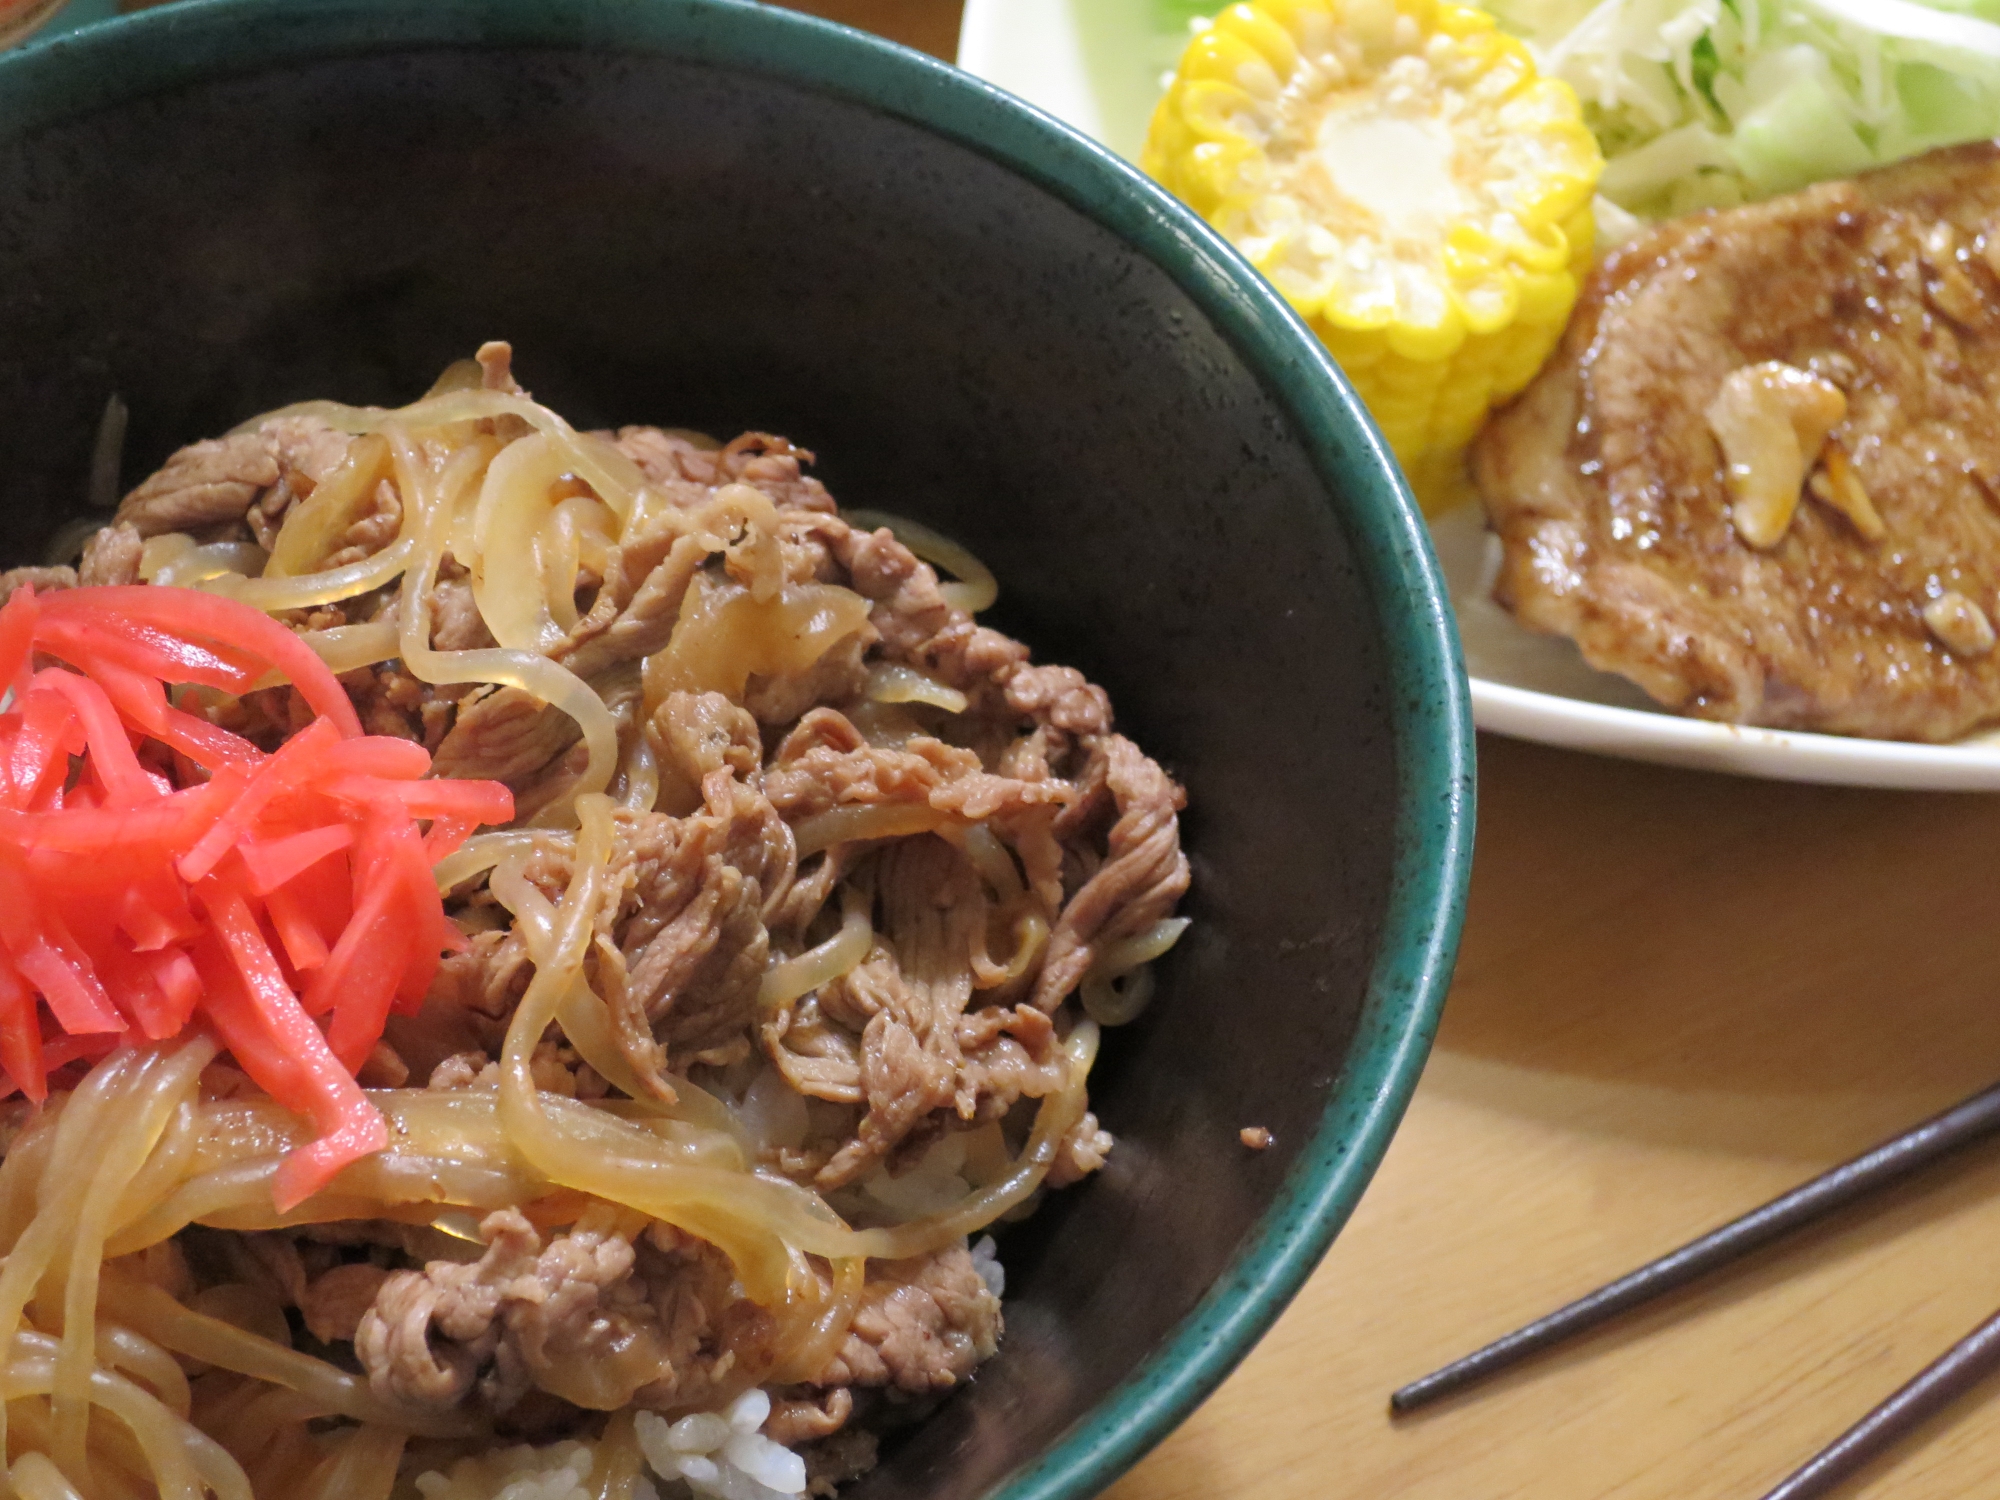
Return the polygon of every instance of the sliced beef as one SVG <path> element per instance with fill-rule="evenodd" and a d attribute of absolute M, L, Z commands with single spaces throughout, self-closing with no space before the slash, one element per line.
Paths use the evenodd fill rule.
<path fill-rule="evenodd" d="M 829 1389 L 802 1388 L 796 1394 L 775 1394 L 771 1413 L 761 1429 L 764 1436 L 784 1446 L 796 1448 L 802 1444 L 827 1438 L 842 1428 L 853 1414 L 855 1404 L 851 1387 L 835 1386 Z"/>
<path fill-rule="evenodd" d="M 977 624 L 967 612 L 949 604 L 939 592 L 936 574 L 886 529 L 870 532 L 842 527 L 828 531 L 828 541 L 833 557 L 849 575 L 852 587 L 875 603 L 870 620 L 880 635 L 886 659 L 932 674 L 974 699 L 975 711 L 982 710 L 1030 655 L 1024 646 L 1001 633 Z"/>
<path fill-rule="evenodd" d="M 868 743 L 849 719 L 829 707 L 810 710 L 781 745 L 762 782 L 765 793 L 788 820 L 795 821 L 838 807 L 904 803 L 922 805 L 980 820 L 1006 810 L 1063 804 L 1073 796 L 1072 788 L 1055 779 L 1031 782 L 984 772 L 978 753 L 926 736 L 913 736 L 898 750 Z"/>
<path fill-rule="evenodd" d="M 128 585 L 139 583 L 143 547 L 143 539 L 136 528 L 128 523 L 120 523 L 98 530 L 85 545 L 77 570 L 77 581 L 81 586 Z"/>
<path fill-rule="evenodd" d="M 1103 947 L 1141 932 L 1169 915 L 1189 885 L 1189 865 L 1180 847 L 1177 812 L 1185 805 L 1185 792 L 1131 741 L 1112 734 L 1093 747 L 1093 757 L 1102 756 L 1104 782 L 1118 811 L 1103 862 L 1064 907 L 1052 933 L 1034 993 L 1034 1002 L 1045 1011 L 1052 1011 L 1083 977 Z"/>
<path fill-rule="evenodd" d="M 718 1365 L 732 1359 L 731 1349 L 763 1332 L 763 1314 L 730 1297 L 727 1273 L 707 1250 L 689 1248 L 671 1256 L 611 1233 L 581 1227 L 545 1241 L 517 1210 L 491 1213 L 480 1225 L 488 1249 L 476 1264 L 431 1261 L 422 1271 L 398 1270 L 384 1280 L 357 1326 L 354 1350 L 375 1391 L 385 1399 L 431 1410 L 453 1406 L 475 1393 L 484 1407 L 504 1414 L 534 1388 L 592 1410 L 700 1399 Z"/>
<path fill-rule="evenodd" d="M 1074 735 L 1092 735 L 1108 733 L 1112 721 L 1110 701 L 1103 689 L 1087 681 L 1078 669 L 1061 665 L 1020 668 L 1009 677 L 1005 686 L 1008 705 L 1022 715 Z"/>
<path fill-rule="evenodd" d="M 190 445 L 175 453 L 161 469 L 124 497 L 115 520 L 132 525 L 143 538 L 176 531 L 202 531 L 230 523 L 244 522 L 252 505 L 266 501 L 274 491 L 288 499 L 308 493 L 341 462 L 350 440 L 316 417 L 292 416 L 269 419 L 252 429 Z M 271 507 L 261 505 L 268 518 Z"/>
<path fill-rule="evenodd" d="M 382 1267 L 366 1261 L 336 1265 L 326 1270 L 304 1287 L 297 1302 L 309 1332 L 323 1343 L 354 1340 L 366 1314 L 371 1310 L 391 1273 Z"/>
<path fill-rule="evenodd" d="M 758 883 L 708 849 L 699 835 L 683 840 L 684 883 L 692 887 L 685 900 L 627 962 L 625 975 L 604 985 L 621 1046 L 642 1077 L 664 1078 L 670 1061 L 727 1063 L 748 1054 L 745 1029 L 755 1012 L 757 991 L 768 957 L 768 937 L 760 917 L 761 893 Z"/>
<path fill-rule="evenodd" d="M 755 775 L 762 764 L 762 743 L 757 719 L 746 710 L 733 704 L 724 695 L 714 692 L 695 693 L 675 692 L 669 694 L 647 723 L 646 734 L 661 764 L 674 770 L 690 787 L 700 787 L 708 776 L 720 770 L 744 780 Z"/>
<path fill-rule="evenodd" d="M 431 593 L 432 646 L 441 651 L 484 649 L 496 644 L 479 611 L 469 580 L 463 576 L 439 578 Z"/>
<path fill-rule="evenodd" d="M 618 814 L 609 884 L 616 900 L 600 917 L 597 986 L 612 1014 L 619 1046 L 637 1073 L 670 1099 L 674 1091 L 666 1076 L 699 1061 L 719 1065 L 747 1056 L 759 985 L 770 954 L 763 910 L 788 890 L 797 861 L 789 829 L 764 798 L 723 771 L 708 781 L 713 798 L 703 811 L 684 819 L 658 813 Z M 432 987 L 425 1013 L 465 1019 L 458 1032 L 490 1050 L 491 1023 L 505 1023 L 533 971 L 525 939 L 511 929 L 475 933 L 464 952 L 445 956 Z M 571 877 L 568 845 L 551 839 L 523 871 L 552 902 L 560 899 Z"/>
<path fill-rule="evenodd" d="M 667 645 L 691 581 L 712 553 L 706 539 L 688 533 L 678 513 L 663 510 L 619 544 L 607 561 L 605 575 L 590 608 L 551 655 L 578 676 L 588 680 L 621 663 L 640 660 Z"/>
<path fill-rule="evenodd" d="M 825 1386 L 890 1387 L 909 1394 L 930 1394 L 954 1388 L 996 1351 L 1002 1331 L 1001 1305 L 979 1274 L 963 1241 L 927 1256 L 904 1261 L 870 1263 L 861 1303 L 838 1356 L 814 1383 Z"/>
<path fill-rule="evenodd" d="M 66 565 L 50 566 L 28 566 L 11 569 L 0 574 L 0 600 L 4 600 L 20 587 L 31 586 L 39 593 L 75 587 L 78 582 L 77 569 Z"/>
<path fill-rule="evenodd" d="M 569 1048 L 550 1041 L 539 1042 L 530 1058 L 530 1072 L 537 1090 L 567 1098 L 602 1098 L 606 1091 L 603 1080 Z M 437 1092 L 479 1088 L 497 1088 L 501 1082 L 500 1062 L 495 1055 L 501 1040 L 495 1036 L 491 1049 L 477 1048 L 447 1056 L 430 1068 L 426 1087 Z"/>
<path fill-rule="evenodd" d="M 511 369 L 513 351 L 510 342 L 497 340 L 483 343 L 475 353 L 475 362 L 480 368 L 482 389 L 526 397 L 528 393 L 517 381 Z"/>
<path fill-rule="evenodd" d="M 1069 1186 L 1102 1167 L 1115 1142 L 1110 1133 L 1102 1128 L 1093 1112 L 1086 1111 L 1058 1145 L 1057 1152 L 1044 1181 L 1049 1189 L 1059 1189 Z"/>
<path fill-rule="evenodd" d="M 393 661 L 344 673 L 339 677 L 367 733 L 410 739 L 427 746 L 437 758 L 454 724 L 456 703 L 469 689 L 463 685 L 433 686 L 404 671 L 400 662 Z"/>
<path fill-rule="evenodd" d="M 399 534 L 403 520 L 403 508 L 400 495 L 393 480 L 385 478 L 377 482 L 369 500 L 368 508 L 347 527 L 338 544 L 317 566 L 324 568 L 342 567 L 374 555 L 391 544 Z"/>
<path fill-rule="evenodd" d="M 966 957 L 983 939 L 990 905 L 979 881 L 964 857 L 943 840 L 928 836 L 900 840 L 881 853 L 878 878 L 882 933 L 867 958 L 849 973 L 821 987 L 814 999 L 770 1016 L 761 1033 L 767 1055 L 795 1088 L 811 1097 L 866 1106 L 853 1135 L 813 1171 L 816 1185 L 828 1191 L 855 1181 L 887 1161 L 895 1169 L 944 1130 L 996 1118 L 1022 1096 L 1041 1097 L 1061 1088 L 1067 1073 L 1049 1017 L 1033 1007 L 987 1004 L 968 1012 L 976 981 Z"/>
<path fill-rule="evenodd" d="M 502 1024 L 511 1014 L 533 973 L 525 939 L 511 926 L 503 929 L 474 932 L 463 951 L 443 955 L 427 1008 L 472 1012 Z"/>
<path fill-rule="evenodd" d="M 821 482 L 803 473 L 804 466 L 813 463 L 813 455 L 779 436 L 747 431 L 719 449 L 696 439 L 694 435 L 635 425 L 618 430 L 615 444 L 655 482 L 684 504 L 728 483 L 746 483 L 763 491 L 780 510 L 797 510 L 831 515 L 836 507 Z"/>
<path fill-rule="evenodd" d="M 624 890 L 611 936 L 620 962 L 609 966 L 604 988 L 628 1056 L 645 1076 L 657 1077 L 698 1060 L 721 1064 L 747 1055 L 748 1032 L 770 946 L 763 918 L 767 889 L 781 898 L 797 862 L 788 830 L 762 797 L 721 774 L 708 779 L 713 798 L 703 812 L 681 820 L 658 814 L 627 815 L 619 820 L 617 868 Z"/>
<path fill-rule="evenodd" d="M 449 777 L 500 780 L 516 791 L 582 737 L 580 728 L 568 714 L 517 688 L 488 686 L 475 689 L 460 702 L 449 729 L 438 743 L 434 760 L 436 774 Z"/>

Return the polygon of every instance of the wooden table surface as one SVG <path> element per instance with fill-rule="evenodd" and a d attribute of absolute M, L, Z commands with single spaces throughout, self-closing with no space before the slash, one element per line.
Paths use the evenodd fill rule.
<path fill-rule="evenodd" d="M 1352 1221 L 1286 1315 L 1216 1395 L 1109 1493 L 1112 1500 L 1751 1500 L 2000 1304 L 2000 1143 L 1735 1274 L 1472 1397 L 1392 1426 L 1387 1391 L 2000 1077 L 2000 798 L 1793 787 L 1601 760 L 1483 737 L 1477 858 L 1462 954 L 1436 1049 L 1403 1126 Z M 1941 1500 L 2000 1495 L 2000 1384 L 1849 1490 L 1856 1500 Z M 947 0 L 808 0 L 807 8 L 950 56 L 959 7 Z"/>

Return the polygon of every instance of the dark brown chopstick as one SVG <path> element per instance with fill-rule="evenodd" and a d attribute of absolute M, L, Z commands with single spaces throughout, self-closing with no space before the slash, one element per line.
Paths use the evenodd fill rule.
<path fill-rule="evenodd" d="M 2000 1313 L 1993 1315 L 1768 1493 L 1762 1500 L 1817 1500 L 2000 1368 Z"/>
<path fill-rule="evenodd" d="M 1882 1188 L 1897 1183 L 1955 1151 L 2000 1129 L 2000 1085 L 1994 1085 L 1888 1141 L 1579 1299 L 1392 1393 L 1391 1415 L 1402 1415 L 1479 1383 L 1535 1355 L 1689 1283 Z"/>

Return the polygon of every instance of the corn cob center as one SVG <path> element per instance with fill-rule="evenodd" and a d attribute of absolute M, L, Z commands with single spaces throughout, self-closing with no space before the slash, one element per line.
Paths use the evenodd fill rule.
<path fill-rule="evenodd" d="M 1602 160 L 1567 86 L 1537 76 L 1531 56 L 1483 12 L 1445 0 L 1244 0 L 1221 13 L 1190 45 L 1150 128 L 1144 165 L 1242 250 L 1293 304 L 1347 372 L 1426 506 L 1445 507 L 1465 491 L 1461 454 L 1492 403 L 1524 387 L 1559 335 L 1590 253 L 1590 197 Z"/>
<path fill-rule="evenodd" d="M 1273 96 L 1251 96 L 1242 123 L 1264 151 L 1245 165 L 1264 178 L 1242 202 L 1240 223 L 1223 225 L 1281 289 L 1301 303 L 1328 302 L 1362 325 L 1401 318 L 1425 326 L 1443 319 L 1455 285 L 1445 257 L 1452 228 L 1470 225 L 1503 243 L 1522 234 L 1513 206 L 1535 195 L 1547 169 L 1542 155 L 1513 145 L 1490 100 L 1490 47 L 1422 29 L 1406 14 L 1384 27 L 1335 30 L 1317 52 L 1302 49 L 1298 64 Z"/>
<path fill-rule="evenodd" d="M 1406 117 L 1381 109 L 1373 98 L 1364 98 L 1349 106 L 1328 111 L 1312 150 L 1299 157 L 1293 192 L 1331 218 L 1349 213 L 1387 242 L 1399 246 L 1417 238 L 1436 239 L 1440 226 L 1473 208 L 1473 197 L 1453 174 L 1453 144 L 1448 134 L 1427 119 Z"/>

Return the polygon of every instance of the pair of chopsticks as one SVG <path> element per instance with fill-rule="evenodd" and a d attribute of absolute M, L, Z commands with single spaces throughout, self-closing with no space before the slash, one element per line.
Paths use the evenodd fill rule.
<path fill-rule="evenodd" d="M 1995 1085 L 1756 1209 L 1448 1365 L 1395 1391 L 1390 1399 L 1391 1415 L 1403 1415 L 1476 1385 L 1551 1348 L 1705 1276 L 2000 1131 L 2000 1085 Z M 1762 1500 L 1817 1500 L 2000 1368 L 2000 1312 L 1995 1313 L 1764 1496 Z"/>

